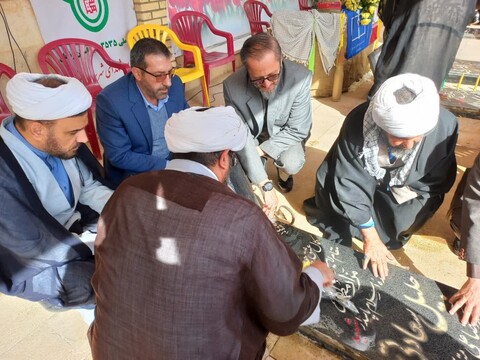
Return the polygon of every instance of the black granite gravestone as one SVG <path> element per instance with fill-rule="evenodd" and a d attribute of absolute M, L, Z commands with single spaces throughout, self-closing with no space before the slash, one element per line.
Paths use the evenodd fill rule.
<path fill-rule="evenodd" d="M 354 359 L 459 359 L 480 359 L 480 326 L 462 326 L 456 316 L 450 315 L 447 311 L 449 297 L 457 290 L 390 264 L 388 278 L 384 281 L 373 276 L 370 270 L 362 270 L 361 266 L 363 255 L 347 247 L 337 244 L 284 224 L 276 223 L 277 230 L 303 261 L 309 261 L 313 254 L 327 263 L 336 273 L 336 282 L 333 288 L 340 294 L 349 297 L 360 313 L 355 314 L 336 302 L 329 300 L 321 300 L 321 321 L 313 326 L 300 327 L 299 333 L 312 341 Z"/>

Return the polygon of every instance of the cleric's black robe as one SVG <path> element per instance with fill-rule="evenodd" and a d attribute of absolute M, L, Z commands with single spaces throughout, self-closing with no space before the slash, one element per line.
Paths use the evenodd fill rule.
<path fill-rule="evenodd" d="M 399 205 L 387 187 L 389 176 L 379 182 L 365 170 L 362 154 L 363 148 L 363 119 L 369 103 L 364 103 L 355 108 L 346 118 L 339 135 L 317 172 L 315 197 L 305 201 L 304 205 L 308 220 L 326 231 L 325 237 L 333 239 L 341 239 L 348 244 L 353 236 L 361 239 L 358 226 L 365 223 L 372 217 L 375 222 L 380 238 L 391 248 L 401 247 L 435 212 L 443 202 L 444 194 L 448 192 L 454 183 L 456 175 L 456 161 L 454 152 L 458 134 L 458 125 L 455 116 L 441 107 L 438 125 L 424 137 L 405 184 L 419 195 L 413 199 Z"/>
<path fill-rule="evenodd" d="M 17 160 L 2 138 L 0 138 L 0 292 L 33 301 L 43 301 L 57 307 L 93 307 L 95 303 L 94 293 L 90 283 L 95 267 L 94 258 L 89 248 L 46 211 L 34 189 Z M 103 170 L 86 146 L 82 145 L 76 155 L 90 170 L 95 178 L 106 185 L 103 179 Z M 99 215 L 93 209 L 79 203 L 76 208 L 83 215 L 79 226 L 96 223 Z"/>
<path fill-rule="evenodd" d="M 413 0 L 409 1 L 391 0 L 383 0 L 380 5 L 380 16 L 385 25 L 384 41 L 374 74 L 374 84 L 369 93 L 372 97 L 386 79 L 404 73 L 416 73 L 427 77 L 433 80 L 439 91 L 453 63 L 467 25 L 472 18 L 475 7 L 475 0 L 463 0 L 459 1 L 443 0 Z"/>

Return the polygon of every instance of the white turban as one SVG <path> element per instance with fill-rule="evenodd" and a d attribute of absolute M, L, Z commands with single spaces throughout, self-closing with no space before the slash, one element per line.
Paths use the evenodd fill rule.
<path fill-rule="evenodd" d="M 92 98 L 85 86 L 78 79 L 56 75 L 50 75 L 23 73 L 18 73 L 13 78 L 8 81 L 6 88 L 6 95 L 14 113 L 27 120 L 55 120 L 72 116 L 80 113 L 86 110 L 91 106 Z M 46 87 L 34 81 L 45 77 L 58 79 L 66 83 L 55 88 Z"/>
<path fill-rule="evenodd" d="M 373 104 L 372 118 L 379 127 L 388 133 L 396 137 L 403 138 L 410 138 L 425 134 L 434 128 L 438 121 L 440 106 L 440 101 L 436 86 L 432 80 L 423 76 L 416 74 L 402 74 L 386 80 L 379 89 L 372 100 Z M 413 94 L 414 98 L 411 102 L 399 103 L 395 94 L 396 90 L 407 89 Z"/>
<path fill-rule="evenodd" d="M 174 153 L 188 153 L 192 152 L 201 153 L 207 153 L 225 150 L 239 151 L 244 148 L 247 140 L 248 130 L 243 122 L 231 106 L 210 108 L 204 111 L 198 111 L 199 107 L 187 109 L 172 115 L 166 124 L 165 131 L 165 138 L 169 150 Z"/>

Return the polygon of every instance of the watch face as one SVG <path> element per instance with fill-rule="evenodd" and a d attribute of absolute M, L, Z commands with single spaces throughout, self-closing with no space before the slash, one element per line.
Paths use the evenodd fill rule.
<path fill-rule="evenodd" d="M 262 186 L 262 189 L 265 191 L 271 191 L 273 188 L 273 184 L 272 182 L 268 182 L 266 183 Z"/>

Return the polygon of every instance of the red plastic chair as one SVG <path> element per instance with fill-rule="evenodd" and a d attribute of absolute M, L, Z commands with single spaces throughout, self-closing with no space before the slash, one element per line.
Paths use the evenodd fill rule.
<path fill-rule="evenodd" d="M 12 114 L 7 105 L 3 97 L 0 92 L 0 123 L 7 117 L 11 115 L 13 115 Z M 13 69 L 8 66 L 4 64 L 0 63 L 0 77 L 5 76 L 10 79 L 17 73 L 13 70 Z"/>
<path fill-rule="evenodd" d="M 248 19 L 252 36 L 256 34 L 264 31 L 263 26 L 265 26 L 266 30 L 270 29 L 270 23 L 262 20 L 262 14 L 263 10 L 271 19 L 272 15 L 266 4 L 256 0 L 246 0 L 243 6 Z"/>
<path fill-rule="evenodd" d="M 102 158 L 100 147 L 95 127 L 93 115 L 95 110 L 96 97 L 102 88 L 98 82 L 93 65 L 93 57 L 97 53 L 108 66 L 121 70 L 126 75 L 130 70 L 130 65 L 112 60 L 103 48 L 98 44 L 90 40 L 74 38 L 64 38 L 45 44 L 40 50 L 38 54 L 38 62 L 42 72 L 46 74 L 53 73 L 76 78 L 84 84 L 92 96 L 93 100 L 91 108 L 88 111 L 88 124 L 85 130 L 93 153 L 98 159 Z"/>
<path fill-rule="evenodd" d="M 235 58 L 233 38 L 232 34 L 215 28 L 208 16 L 202 13 L 195 11 L 183 11 L 175 14 L 171 19 L 171 25 L 172 29 L 182 42 L 189 44 L 198 46 L 201 51 L 207 86 L 210 86 L 210 68 L 218 66 L 232 62 L 233 73 L 235 71 Z M 206 25 L 210 32 L 218 36 L 225 38 L 227 43 L 227 53 L 219 52 L 209 52 L 205 50 L 202 40 L 202 28 Z M 184 67 L 194 63 L 192 52 L 184 52 Z"/>
<path fill-rule="evenodd" d="M 310 10 L 312 9 L 312 5 L 309 4 L 309 0 L 298 0 L 299 6 L 299 8 L 301 11 L 306 10 Z"/>

